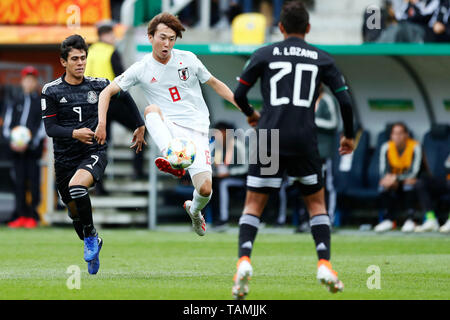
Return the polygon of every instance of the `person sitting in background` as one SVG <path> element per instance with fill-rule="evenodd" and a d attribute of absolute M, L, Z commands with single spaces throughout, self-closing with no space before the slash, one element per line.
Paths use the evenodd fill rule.
<path fill-rule="evenodd" d="M 390 23 L 391 25 L 384 30 L 376 41 L 380 43 L 406 42 L 421 43 L 425 42 L 427 38 L 427 26 L 433 14 L 439 5 L 439 0 L 393 0 L 389 1 L 386 1 L 387 14 L 388 18 L 394 10 L 396 23 Z"/>
<path fill-rule="evenodd" d="M 383 221 L 374 227 L 376 232 L 384 232 L 395 228 L 393 212 L 395 204 L 402 198 L 407 210 L 407 219 L 402 228 L 402 232 L 410 232 L 414 230 L 415 225 L 413 221 L 414 211 L 415 187 L 422 160 L 422 150 L 420 144 L 416 141 L 410 138 L 407 126 L 404 123 L 398 122 L 393 124 L 391 129 L 390 140 L 382 145 L 380 153 L 380 164 L 379 162 L 380 174 L 379 191 L 381 203 L 381 208 L 383 212 Z"/>
<path fill-rule="evenodd" d="M 21 73 L 22 77 L 21 84 L 23 94 L 18 97 L 8 105 L 5 115 L 3 130 L 3 134 L 6 139 L 10 139 L 12 130 L 17 126 L 25 126 L 31 131 L 31 141 L 26 145 L 22 147 L 18 147 L 11 144 L 12 158 L 13 165 L 12 176 L 14 183 L 15 200 L 16 206 L 13 216 L 14 220 L 8 223 L 9 228 L 16 228 L 20 227 L 33 228 L 37 226 L 39 219 L 37 208 L 40 202 L 40 167 L 39 162 L 43 153 L 43 145 L 45 134 L 43 123 L 41 117 L 41 104 L 40 97 L 37 91 L 38 87 L 38 72 L 33 66 L 26 66 Z M 29 184 L 31 193 L 31 207 L 26 201 L 27 182 Z"/>
<path fill-rule="evenodd" d="M 415 227 L 414 231 L 417 232 L 439 231 L 443 233 L 450 233 L 450 219 L 447 219 L 446 223 L 439 228 L 439 224 L 435 214 L 434 198 L 437 198 L 446 194 L 450 196 L 450 153 L 445 161 L 446 177 L 442 177 L 430 176 L 421 178 L 417 183 L 417 193 L 421 206 L 425 213 L 423 224 Z"/>
<path fill-rule="evenodd" d="M 450 42 L 450 0 L 440 0 L 440 4 L 438 8 L 434 12 L 428 24 L 429 28 L 429 39 L 427 39 L 431 42 Z"/>
<path fill-rule="evenodd" d="M 245 140 L 244 142 L 234 136 L 234 125 L 221 121 L 216 124 L 215 128 L 220 134 L 215 135 L 214 159 L 212 168 L 213 170 L 213 182 L 212 184 L 213 192 L 216 196 L 212 198 L 212 202 L 213 220 L 216 220 L 215 227 L 215 231 L 222 231 L 226 229 L 229 218 L 229 198 L 230 188 L 234 188 L 239 187 L 245 189 L 245 179 L 248 169 L 248 163 L 246 153 Z M 227 130 L 231 133 L 227 139 Z M 217 214 L 219 216 L 217 222 Z"/>

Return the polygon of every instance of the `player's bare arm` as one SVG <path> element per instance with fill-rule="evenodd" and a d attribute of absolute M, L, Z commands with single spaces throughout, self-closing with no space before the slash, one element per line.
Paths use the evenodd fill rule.
<path fill-rule="evenodd" d="M 239 107 L 234 99 L 234 97 L 233 93 L 229 87 L 224 83 L 218 79 L 213 76 L 211 76 L 211 78 L 205 83 L 207 84 L 220 96 L 231 103 L 238 108 L 240 108 Z"/>
<path fill-rule="evenodd" d="M 98 124 L 94 136 L 98 143 L 102 146 L 106 141 L 106 129 L 107 113 L 111 97 L 118 93 L 120 91 L 120 87 L 113 81 L 104 89 L 102 91 L 99 96 L 98 109 Z"/>

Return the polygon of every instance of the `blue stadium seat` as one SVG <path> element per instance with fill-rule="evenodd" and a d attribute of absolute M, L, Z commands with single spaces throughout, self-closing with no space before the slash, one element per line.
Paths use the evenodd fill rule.
<path fill-rule="evenodd" d="M 441 124 L 442 125 L 433 125 L 429 132 L 426 133 L 424 138 L 423 145 L 423 150 L 427 160 L 427 163 L 434 177 L 445 177 L 446 173 L 444 164 L 450 152 L 450 126 Z"/>
<path fill-rule="evenodd" d="M 446 175 L 445 162 L 450 153 L 450 125 L 438 124 L 433 125 L 430 131 L 425 134 L 423 146 L 423 151 L 427 161 L 428 166 L 433 176 L 438 179 L 446 179 Z M 439 201 L 450 203 L 450 195 L 447 194 L 440 197 Z"/>
<path fill-rule="evenodd" d="M 337 147 L 333 159 L 333 179 L 336 191 L 340 196 L 357 197 L 362 198 L 367 196 L 367 193 L 365 189 L 365 174 L 368 161 L 369 151 L 369 133 L 366 131 L 362 131 L 360 135 L 357 147 L 353 154 L 350 170 L 344 172 L 340 170 L 340 163 L 343 159 L 339 154 Z M 336 147 L 339 146 L 340 135 L 336 135 Z"/>

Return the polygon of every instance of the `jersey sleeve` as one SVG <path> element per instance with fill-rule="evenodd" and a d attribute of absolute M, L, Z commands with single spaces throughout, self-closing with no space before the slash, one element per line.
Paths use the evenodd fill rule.
<path fill-rule="evenodd" d="M 41 94 L 41 107 L 42 119 L 44 119 L 54 117 L 57 115 L 57 104 L 54 99 L 52 95 L 44 88 Z"/>
<path fill-rule="evenodd" d="M 123 73 L 115 78 L 114 81 L 120 88 L 121 90 L 126 91 L 131 87 L 137 84 L 139 81 L 140 72 L 142 71 L 141 64 L 140 62 L 137 62 L 132 65 Z"/>
<path fill-rule="evenodd" d="M 208 70 L 200 60 L 197 56 L 194 56 L 195 69 L 197 77 L 202 84 L 206 82 L 211 78 L 211 74 Z"/>
<path fill-rule="evenodd" d="M 73 128 L 63 127 L 58 124 L 57 117 L 57 103 L 51 94 L 47 91 L 45 86 L 41 94 L 41 109 L 42 117 L 44 121 L 45 130 L 48 136 L 53 137 L 59 137 L 68 138 L 72 137 Z"/>
<path fill-rule="evenodd" d="M 262 75 L 263 71 L 264 62 L 259 53 L 259 50 L 252 55 L 244 68 L 243 72 L 238 80 L 241 83 L 250 87 L 254 85 L 259 77 Z"/>
<path fill-rule="evenodd" d="M 348 88 L 345 83 L 344 77 L 333 62 L 333 63 L 329 64 L 325 66 L 322 79 L 323 81 L 331 90 L 335 94 L 348 89 Z"/>

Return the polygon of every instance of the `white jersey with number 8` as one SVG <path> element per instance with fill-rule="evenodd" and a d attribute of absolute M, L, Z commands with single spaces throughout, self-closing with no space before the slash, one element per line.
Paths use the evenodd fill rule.
<path fill-rule="evenodd" d="M 175 124 L 205 133 L 209 131 L 209 111 L 203 98 L 201 88 L 199 82 L 204 83 L 211 78 L 211 74 L 197 57 L 191 52 L 177 49 L 173 49 L 171 53 L 171 58 L 167 64 L 161 64 L 153 58 L 152 53 L 147 54 L 143 59 L 135 63 L 122 74 L 115 78 L 117 85 L 124 91 L 135 85 L 140 84 L 144 92 L 145 97 L 148 104 L 155 104 L 159 106 L 164 116 Z"/>

